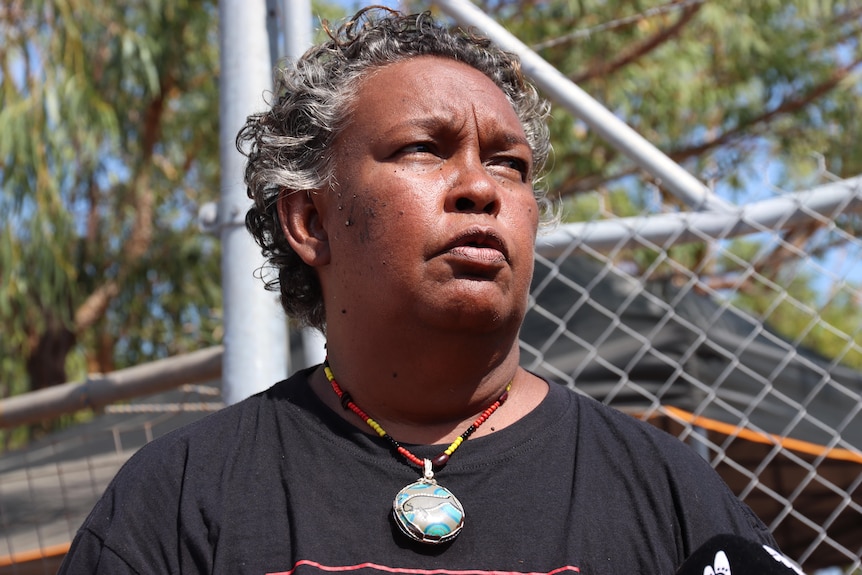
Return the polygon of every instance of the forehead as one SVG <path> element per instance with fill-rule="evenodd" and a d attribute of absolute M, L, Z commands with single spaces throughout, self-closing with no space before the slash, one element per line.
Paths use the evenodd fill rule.
<path fill-rule="evenodd" d="M 488 77 L 484 73 L 468 64 L 445 57 L 433 55 L 417 55 L 373 68 L 369 72 L 360 84 L 361 87 L 369 87 L 382 81 L 392 88 L 406 87 L 417 83 L 421 83 L 434 78 L 444 81 L 450 78 L 482 83 L 487 83 L 487 87 L 495 89 L 502 94 L 502 90 Z"/>
<path fill-rule="evenodd" d="M 360 81 L 354 94 L 350 123 L 378 129 L 398 123 L 432 121 L 436 118 L 445 117 L 465 119 L 471 115 L 475 120 L 484 119 L 523 136 L 523 128 L 517 115 L 505 94 L 493 81 L 478 70 L 466 64 L 449 59 L 433 56 L 418 56 L 376 68 Z"/>

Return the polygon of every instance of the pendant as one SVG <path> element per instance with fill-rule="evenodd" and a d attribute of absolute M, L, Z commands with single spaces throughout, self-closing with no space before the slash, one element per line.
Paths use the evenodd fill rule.
<path fill-rule="evenodd" d="M 393 515 L 396 523 L 402 532 L 415 541 L 428 544 L 440 544 L 454 539 L 463 527 L 465 514 L 463 507 L 456 497 L 447 489 L 439 485 L 434 478 L 430 459 L 424 459 L 424 475 L 419 480 L 404 487 L 396 496 L 393 502 Z"/>

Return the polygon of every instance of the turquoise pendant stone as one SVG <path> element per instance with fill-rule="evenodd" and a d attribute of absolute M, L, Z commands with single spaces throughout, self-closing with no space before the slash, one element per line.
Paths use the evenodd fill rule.
<path fill-rule="evenodd" d="M 394 518 L 401 531 L 414 540 L 422 543 L 433 544 L 445 543 L 455 538 L 463 527 L 465 515 L 463 507 L 456 497 L 447 489 L 441 486 L 433 479 L 423 478 L 404 487 L 396 496 L 393 502 L 393 512 Z"/>

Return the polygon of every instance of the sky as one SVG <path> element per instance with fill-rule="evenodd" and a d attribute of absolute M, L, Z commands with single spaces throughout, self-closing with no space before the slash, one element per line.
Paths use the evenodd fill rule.
<path fill-rule="evenodd" d="M 370 5 L 381 5 L 396 9 L 400 8 L 398 0 L 377 0 L 373 1 L 369 0 L 335 0 L 334 3 L 342 6 L 348 11 Z"/>

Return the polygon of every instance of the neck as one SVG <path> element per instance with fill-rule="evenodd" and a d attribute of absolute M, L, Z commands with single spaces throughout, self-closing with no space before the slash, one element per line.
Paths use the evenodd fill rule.
<path fill-rule="evenodd" d="M 380 424 L 392 437 L 401 442 L 423 444 L 447 443 L 455 438 L 502 394 L 507 385 L 512 382 L 510 400 L 474 436 L 485 435 L 518 419 L 538 403 L 547 388 L 518 367 L 518 344 L 516 336 L 502 342 L 474 335 L 464 340 L 455 341 L 445 338 L 398 338 L 397 342 L 383 342 L 378 338 L 369 337 L 344 341 L 335 334 L 330 334 L 328 345 L 329 360 L 334 377 L 357 405 Z M 315 374 L 312 384 L 318 395 L 334 410 L 351 423 L 364 430 L 366 426 L 354 413 L 344 410 L 322 372 Z"/>

